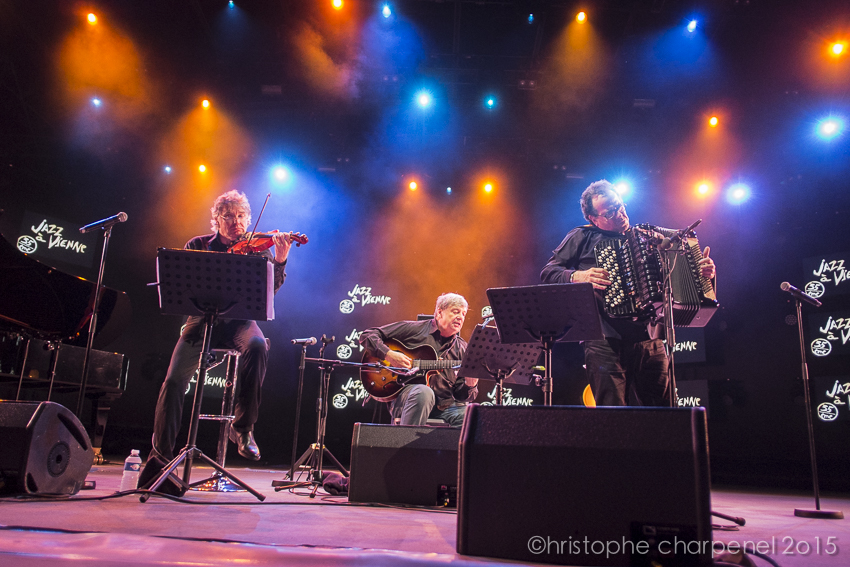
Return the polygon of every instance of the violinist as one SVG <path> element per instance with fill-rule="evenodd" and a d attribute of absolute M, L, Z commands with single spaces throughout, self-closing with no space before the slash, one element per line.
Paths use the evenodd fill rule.
<path fill-rule="evenodd" d="M 237 445 L 238 453 L 245 458 L 255 461 L 260 460 L 260 452 L 253 435 L 261 399 L 261 387 L 265 376 L 268 357 L 266 339 L 255 321 L 218 319 L 212 331 L 211 348 L 236 349 L 241 353 L 235 397 L 235 418 L 231 424 L 229 439 Z M 140 487 L 146 478 L 153 478 L 162 466 L 173 458 L 176 439 L 181 423 L 183 401 L 189 383 L 197 368 L 203 341 L 204 325 L 203 317 L 192 315 L 184 326 L 172 356 L 166 377 L 160 389 L 155 414 L 151 456 L 140 479 Z M 232 190 L 218 196 L 211 209 L 211 223 L 213 234 L 194 237 L 186 244 L 185 249 L 228 252 L 234 244 L 242 240 L 251 221 L 251 208 L 246 196 L 240 192 Z M 293 239 L 303 238 L 297 234 L 275 232 L 266 236 L 267 249 L 258 252 L 274 262 L 274 292 L 278 291 L 286 278 L 285 268 Z"/>

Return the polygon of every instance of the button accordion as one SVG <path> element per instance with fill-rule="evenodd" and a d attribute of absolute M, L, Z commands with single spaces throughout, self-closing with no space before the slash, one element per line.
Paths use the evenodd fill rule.
<path fill-rule="evenodd" d="M 701 275 L 698 264 L 703 257 L 699 243 L 694 232 L 690 232 L 682 240 L 681 245 L 669 250 L 659 251 L 657 234 L 667 237 L 673 236 L 677 231 L 645 224 L 632 227 L 622 238 L 606 238 L 598 242 L 594 250 L 598 267 L 607 270 L 612 283 L 603 293 L 603 308 L 609 316 L 642 319 L 661 319 L 663 315 L 664 290 L 661 254 L 667 254 L 672 265 L 673 319 L 675 326 L 701 327 L 706 325 L 718 306 L 712 282 Z"/>

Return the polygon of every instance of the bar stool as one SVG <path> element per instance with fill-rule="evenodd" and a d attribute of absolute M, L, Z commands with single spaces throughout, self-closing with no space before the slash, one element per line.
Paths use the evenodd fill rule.
<path fill-rule="evenodd" d="M 225 381 L 221 410 L 221 414 L 199 414 L 199 420 L 220 421 L 220 430 L 215 461 L 222 467 L 225 467 L 225 462 L 231 423 L 235 418 L 233 411 L 238 366 L 240 355 L 239 351 L 232 349 L 212 349 L 211 353 L 215 358 L 210 365 L 208 371 L 222 364 L 226 364 Z M 216 470 L 211 477 L 205 480 L 190 484 L 190 490 L 218 492 L 245 491 Z"/>

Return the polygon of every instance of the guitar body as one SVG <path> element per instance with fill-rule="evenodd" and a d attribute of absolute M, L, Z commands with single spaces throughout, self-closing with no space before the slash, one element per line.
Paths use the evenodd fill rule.
<path fill-rule="evenodd" d="M 439 359 L 435 350 L 431 347 L 426 345 L 412 349 L 395 340 L 389 340 L 385 343 L 393 350 L 404 354 L 413 360 L 413 366 L 421 369 L 410 377 L 405 375 L 399 376 L 391 371 L 386 360 L 370 356 L 365 350 L 361 363 L 378 363 L 385 368 L 373 368 L 365 367 L 360 369 L 360 377 L 362 385 L 370 395 L 377 400 L 386 402 L 394 399 L 405 385 L 412 383 L 422 383 L 427 385 L 431 375 L 440 369 L 451 368 L 455 365 L 459 365 L 460 361 L 443 360 Z"/>

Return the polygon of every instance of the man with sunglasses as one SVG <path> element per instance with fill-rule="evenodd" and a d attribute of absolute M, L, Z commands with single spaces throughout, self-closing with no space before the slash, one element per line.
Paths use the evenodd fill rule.
<path fill-rule="evenodd" d="M 592 392 L 597 406 L 663 406 L 669 404 L 668 360 L 663 340 L 664 326 L 628 319 L 612 318 L 605 313 L 600 304 L 604 340 L 584 341 L 585 364 Z M 593 183 L 582 193 L 580 203 L 583 215 L 590 224 L 570 230 L 540 274 L 543 283 L 589 282 L 598 290 L 605 290 L 611 283 L 608 272 L 597 266 L 594 249 L 599 240 L 613 238 L 624 238 L 630 226 L 625 207 L 613 185 L 604 179 Z M 715 264 L 709 256 L 710 250 L 707 246 L 698 267 L 705 278 L 715 278 Z"/>

